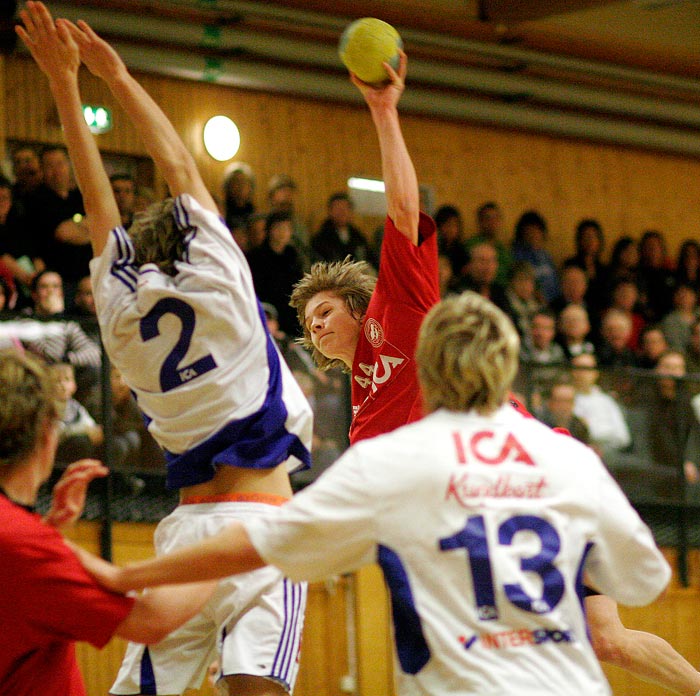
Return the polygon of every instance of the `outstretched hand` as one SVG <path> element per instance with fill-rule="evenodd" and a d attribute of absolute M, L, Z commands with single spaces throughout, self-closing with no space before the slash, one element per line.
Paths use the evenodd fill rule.
<path fill-rule="evenodd" d="M 24 25 L 16 25 L 16 31 L 38 65 L 51 81 L 58 82 L 66 80 L 76 80 L 80 63 L 80 57 L 78 47 L 67 28 L 65 20 L 54 21 L 49 11 L 43 3 L 29 0 L 25 8 L 20 11 L 20 16 Z"/>
<path fill-rule="evenodd" d="M 84 459 L 73 463 L 65 471 L 53 488 L 51 508 L 43 520 L 48 524 L 59 529 L 74 524 L 83 512 L 88 486 L 93 479 L 106 476 L 110 471 L 98 460 Z"/>
<path fill-rule="evenodd" d="M 395 70 L 388 62 L 382 63 L 389 77 L 389 81 L 376 85 L 371 84 L 361 81 L 354 73 L 350 73 L 350 77 L 352 82 L 359 90 L 370 108 L 392 107 L 396 107 L 403 93 L 405 86 L 405 79 L 407 71 L 407 57 L 404 51 L 400 51 L 400 60 L 398 70 Z"/>
<path fill-rule="evenodd" d="M 66 27 L 79 49 L 80 57 L 91 73 L 105 81 L 116 75 L 121 70 L 126 68 L 121 58 L 114 49 L 95 32 L 86 22 L 79 20 L 76 25 L 66 20 L 60 20 Z"/>

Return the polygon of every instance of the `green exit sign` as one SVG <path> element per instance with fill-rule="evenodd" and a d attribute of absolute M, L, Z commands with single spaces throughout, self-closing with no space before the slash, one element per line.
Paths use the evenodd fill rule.
<path fill-rule="evenodd" d="M 103 106 L 83 105 L 83 114 L 86 122 L 91 132 L 99 134 L 111 130 L 113 124 L 111 111 Z"/>

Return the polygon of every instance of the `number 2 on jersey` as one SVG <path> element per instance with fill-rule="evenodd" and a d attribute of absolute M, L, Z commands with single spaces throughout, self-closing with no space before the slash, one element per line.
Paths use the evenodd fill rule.
<path fill-rule="evenodd" d="M 556 529 L 544 519 L 530 515 L 516 515 L 503 522 L 498 528 L 498 541 L 500 546 L 510 546 L 517 532 L 529 531 L 539 536 L 541 551 L 533 556 L 520 557 L 520 569 L 524 572 L 533 572 L 541 577 L 543 588 L 542 596 L 537 598 L 530 597 L 519 583 L 507 583 L 502 588 L 508 600 L 520 609 L 534 613 L 542 614 L 552 610 L 560 601 L 564 593 L 564 578 L 553 563 L 560 549 L 560 540 Z M 462 548 L 466 550 L 473 583 L 478 616 L 482 620 L 498 619 L 499 614 L 495 599 L 494 579 L 491 561 L 492 554 L 486 534 L 485 521 L 483 515 L 469 516 L 463 529 L 454 535 L 440 539 L 439 544 L 442 552 Z"/>
<path fill-rule="evenodd" d="M 173 314 L 181 321 L 181 330 L 178 340 L 162 364 L 160 372 L 160 384 L 162 392 L 167 392 L 188 382 L 217 367 L 216 363 L 212 355 L 208 354 L 187 365 L 180 365 L 188 351 L 194 331 L 196 319 L 194 310 L 188 303 L 173 297 L 160 299 L 140 321 L 140 329 L 141 337 L 144 342 L 152 339 L 160 335 L 158 324 L 160 319 L 166 314 Z"/>

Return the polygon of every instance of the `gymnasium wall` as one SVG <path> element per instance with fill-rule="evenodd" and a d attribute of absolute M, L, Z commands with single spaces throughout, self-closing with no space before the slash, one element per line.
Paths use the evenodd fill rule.
<path fill-rule="evenodd" d="M 623 234 L 637 237 L 652 227 L 666 233 L 672 254 L 682 239 L 700 232 L 700 159 L 451 122 L 404 115 L 403 128 L 421 183 L 434 187 L 436 204 L 455 203 L 464 213 L 468 233 L 472 233 L 475 207 L 489 199 L 501 203 L 509 237 L 518 215 L 528 208 L 537 208 L 549 222 L 552 252 L 559 261 L 572 252 L 574 226 L 583 216 L 599 218 L 610 241 Z M 380 161 L 375 133 L 365 108 L 262 93 L 208 84 L 141 75 L 139 79 L 163 108 L 195 156 L 209 188 L 218 194 L 226 164 L 216 162 L 205 153 L 200 133 L 207 118 L 220 112 L 229 115 L 239 126 L 243 142 L 236 159 L 248 162 L 257 174 L 257 206 L 264 212 L 266 182 L 275 173 L 289 173 L 298 183 L 299 212 L 314 230 L 324 217 L 327 195 L 343 188 L 349 175 L 381 176 Z M 45 80 L 31 61 L 17 55 L 5 59 L 0 81 L 0 144 L 8 141 L 61 142 L 60 125 Z M 104 104 L 114 109 L 114 129 L 97 138 L 103 152 L 142 156 L 146 153 L 136 134 L 102 84 L 86 71 L 81 80 L 84 102 Z M 368 234 L 376 227 L 377 219 L 359 219 L 359 224 Z"/>

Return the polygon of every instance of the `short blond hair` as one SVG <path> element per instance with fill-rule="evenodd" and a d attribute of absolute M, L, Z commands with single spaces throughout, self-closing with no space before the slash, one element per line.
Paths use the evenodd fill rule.
<path fill-rule="evenodd" d="M 57 407 L 54 398 L 53 382 L 45 365 L 37 358 L 26 355 L 14 350 L 1 350 L 0 355 L 0 390 L 2 394 L 0 401 L 0 467 L 6 467 L 25 460 L 35 449 L 39 441 L 40 435 L 47 422 L 57 419 Z"/>
<path fill-rule="evenodd" d="M 135 264 L 139 267 L 147 263 L 154 263 L 162 272 L 172 276 L 176 275 L 175 261 L 183 260 L 186 248 L 184 240 L 189 230 L 179 228 L 175 221 L 174 214 L 174 198 L 167 198 L 149 205 L 145 210 L 136 214 L 128 233 L 134 246 Z"/>
<path fill-rule="evenodd" d="M 345 371 L 350 371 L 341 359 L 330 359 L 325 356 L 313 345 L 310 332 L 306 324 L 305 312 L 307 304 L 320 292 L 331 292 L 339 298 L 343 299 L 350 314 L 358 318 L 365 316 L 373 290 L 376 284 L 376 278 L 370 266 L 364 261 L 352 261 L 349 256 L 340 262 L 320 262 L 313 264 L 310 270 L 295 286 L 290 299 L 290 305 L 296 310 L 299 323 L 303 330 L 303 335 L 296 341 L 311 352 L 313 358 L 319 369 L 324 370 L 339 367 Z"/>
<path fill-rule="evenodd" d="M 483 415 L 493 412 L 505 402 L 517 371 L 520 342 L 517 332 L 509 318 L 491 302 L 474 292 L 468 291 L 456 296 L 448 297 L 431 309 L 421 326 L 416 353 L 418 373 L 426 409 L 429 413 L 439 408 L 455 411 L 475 410 Z"/>

